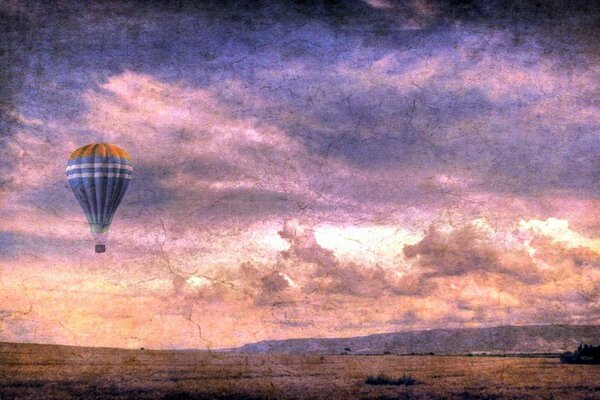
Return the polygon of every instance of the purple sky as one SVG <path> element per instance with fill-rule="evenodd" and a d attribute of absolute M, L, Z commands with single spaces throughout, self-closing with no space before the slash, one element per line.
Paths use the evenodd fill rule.
<path fill-rule="evenodd" d="M 600 95 L 599 8 L 591 2 L 373 0 L 338 3 L 242 2 L 106 2 L 84 5 L 78 2 L 6 1 L 0 7 L 0 340 L 155 348 L 226 347 L 263 339 L 315 336 L 346 336 L 402 330 L 511 324 L 600 323 Z M 67 184 L 64 168 L 71 150 L 99 140 L 116 144 L 131 153 L 135 178 L 116 215 L 106 254 L 95 254 L 85 218 Z"/>

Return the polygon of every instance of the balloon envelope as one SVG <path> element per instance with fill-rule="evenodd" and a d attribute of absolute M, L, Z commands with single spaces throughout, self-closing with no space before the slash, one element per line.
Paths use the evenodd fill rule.
<path fill-rule="evenodd" d="M 92 235 L 96 241 L 96 252 L 104 252 L 108 230 L 115 213 L 130 183 L 133 169 L 130 163 L 130 156 L 126 151 L 114 145 L 105 143 L 94 143 L 82 147 L 74 151 L 69 158 L 66 171 L 70 187 L 83 210 L 90 225 Z"/>

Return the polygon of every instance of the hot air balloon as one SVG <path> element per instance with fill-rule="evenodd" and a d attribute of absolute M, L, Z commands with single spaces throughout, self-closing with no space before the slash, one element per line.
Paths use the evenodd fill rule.
<path fill-rule="evenodd" d="M 126 151 L 112 144 L 104 143 L 94 143 L 79 148 L 72 152 L 67 163 L 66 171 L 70 187 L 83 210 L 90 225 L 91 233 L 95 241 L 95 251 L 102 254 L 105 250 L 108 231 L 117 208 L 122 200 L 132 178 L 133 169 L 130 163 L 130 156 Z"/>

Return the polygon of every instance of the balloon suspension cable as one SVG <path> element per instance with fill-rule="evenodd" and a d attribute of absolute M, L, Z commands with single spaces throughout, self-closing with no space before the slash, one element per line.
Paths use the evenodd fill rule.
<path fill-rule="evenodd" d="M 106 250 L 106 245 L 108 237 L 108 230 L 99 228 L 93 225 L 91 234 L 95 241 L 95 253 L 104 253 Z"/>

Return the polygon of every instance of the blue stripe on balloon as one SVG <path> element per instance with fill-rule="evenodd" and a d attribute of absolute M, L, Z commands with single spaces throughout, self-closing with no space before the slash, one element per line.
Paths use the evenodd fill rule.
<path fill-rule="evenodd" d="M 81 180 L 77 179 L 78 180 L 69 180 L 69 184 L 76 198 L 83 210 L 89 223 L 91 220 L 91 211 L 88 201 L 87 203 L 87 198 L 85 190 Z"/>
<path fill-rule="evenodd" d="M 128 187 L 130 184 L 130 180 L 122 179 L 116 182 L 116 186 L 114 192 L 114 196 L 111 202 L 110 206 L 110 210 L 108 214 L 109 216 L 109 221 L 111 221 L 126 192 Z"/>
<path fill-rule="evenodd" d="M 74 169 L 67 171 L 67 175 L 70 175 L 78 173 L 90 173 L 99 172 L 110 173 L 108 172 L 126 174 L 132 175 L 132 170 L 115 167 L 108 167 L 96 168 L 92 167 L 90 168 L 80 168 Z"/>
<path fill-rule="evenodd" d="M 106 179 L 107 184 L 105 188 L 106 192 L 106 200 L 103 207 L 102 214 L 104 216 L 106 216 L 105 220 L 109 225 L 112 221 L 112 216 L 115 214 L 110 212 L 111 208 L 111 204 L 113 203 L 115 195 L 115 189 L 119 181 L 124 179 Z"/>

